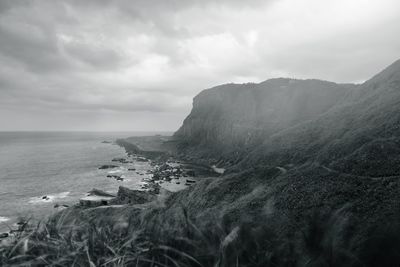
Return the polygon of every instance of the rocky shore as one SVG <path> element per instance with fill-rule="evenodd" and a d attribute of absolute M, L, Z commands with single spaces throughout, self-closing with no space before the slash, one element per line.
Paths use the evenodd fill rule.
<path fill-rule="evenodd" d="M 116 193 L 111 193 L 95 188 L 90 191 L 84 196 L 80 198 L 77 204 L 71 206 L 64 203 L 55 203 L 53 208 L 59 211 L 76 208 L 91 208 L 105 206 L 128 205 L 142 204 L 154 201 L 172 192 L 180 191 L 196 183 L 202 176 L 203 171 L 197 170 L 195 166 L 190 165 L 175 159 L 170 155 L 154 151 L 150 152 L 142 151 L 138 149 L 132 150 L 132 146 L 128 144 L 123 145 L 119 144 L 126 149 L 126 157 L 112 158 L 108 164 L 99 165 L 98 170 L 115 170 L 121 167 L 125 167 L 129 173 L 130 171 L 137 176 L 141 176 L 139 189 L 132 189 L 121 185 Z M 16 234 L 25 231 L 29 221 L 28 219 L 22 219 L 14 225 L 10 226 L 10 230 L 7 232 L 0 233 L 0 242 L 5 242 Z M 126 178 L 122 175 L 118 173 L 108 173 L 105 178 L 114 179 L 119 182 L 123 182 Z M 136 168 L 134 163 L 147 162 L 151 167 L 145 171 Z M 44 195 L 37 198 L 45 202 L 51 202 L 49 195 Z M 115 144 L 115 142 L 104 141 L 103 144 Z"/>

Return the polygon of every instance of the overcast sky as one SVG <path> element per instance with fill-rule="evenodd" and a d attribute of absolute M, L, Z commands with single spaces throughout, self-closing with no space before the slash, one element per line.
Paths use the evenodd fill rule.
<path fill-rule="evenodd" d="M 192 98 L 203 89 L 224 83 L 235 82 L 258 82 L 275 77 L 315 78 L 339 82 L 361 82 L 367 79 L 400 57 L 400 0 L 221 0 L 127 0 L 123 1 L 99 0 L 70 1 L 46 0 L 34 1 L 0 0 L 0 130 L 97 130 L 101 131 L 144 130 L 176 130 L 191 108 Z"/>

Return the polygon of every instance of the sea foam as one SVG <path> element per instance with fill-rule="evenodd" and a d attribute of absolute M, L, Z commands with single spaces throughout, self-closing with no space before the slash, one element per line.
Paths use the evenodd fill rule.
<path fill-rule="evenodd" d="M 53 202 L 54 200 L 66 198 L 70 193 L 71 192 L 61 192 L 61 193 L 49 195 L 45 195 L 37 197 L 34 197 L 30 198 L 29 203 L 32 204 L 39 204 Z M 43 198 L 45 196 L 48 198 Z"/>
<path fill-rule="evenodd" d="M 0 223 L 9 221 L 11 219 L 6 217 L 1 216 L 0 217 Z"/>

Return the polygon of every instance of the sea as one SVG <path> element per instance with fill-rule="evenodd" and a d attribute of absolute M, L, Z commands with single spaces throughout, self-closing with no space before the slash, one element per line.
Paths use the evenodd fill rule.
<path fill-rule="evenodd" d="M 114 158 L 128 157 L 125 150 L 112 142 L 117 139 L 132 136 L 139 136 L 161 134 L 169 134 L 156 132 L 27 132 L 0 132 L 0 232 L 13 228 L 18 221 L 27 219 L 35 221 L 43 220 L 49 215 L 57 211 L 56 205 L 74 205 L 93 188 L 100 189 L 112 193 L 116 193 L 120 185 L 135 189 L 140 187 L 147 171 L 151 168 L 149 162 L 136 162 L 125 164 L 120 164 L 110 161 Z M 114 169 L 99 169 L 100 165 L 110 164 L 121 165 Z M 122 175 L 123 181 L 107 178 L 108 174 Z M 137 171 L 128 171 L 128 168 L 135 168 Z"/>

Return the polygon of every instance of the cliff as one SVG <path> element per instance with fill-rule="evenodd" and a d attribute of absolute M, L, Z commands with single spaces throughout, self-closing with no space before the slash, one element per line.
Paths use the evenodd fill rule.
<path fill-rule="evenodd" d="M 260 164 L 274 166 L 299 166 L 306 163 L 320 165 L 332 170 L 351 174 L 369 176 L 391 176 L 400 174 L 400 148 L 399 144 L 400 128 L 400 61 L 398 61 L 361 85 L 344 85 L 315 80 L 272 79 L 259 84 L 225 85 L 205 90 L 194 98 L 192 111 L 174 136 L 179 144 L 182 154 L 199 157 L 213 158 L 225 165 L 236 165 L 240 169 Z"/>
<path fill-rule="evenodd" d="M 318 80 L 300 80 L 279 78 L 270 80 L 257 84 L 227 84 L 204 90 L 194 98 L 192 111 L 184 121 L 182 127 L 173 135 L 179 142 L 181 150 L 187 150 L 201 154 L 218 158 L 225 155 L 232 160 L 232 155 L 239 157 L 244 152 L 251 150 L 262 143 L 267 138 L 278 132 L 309 120 L 317 118 L 332 108 L 354 89 L 355 85 L 344 85 Z"/>
<path fill-rule="evenodd" d="M 374 77 L 354 89 L 327 112 L 314 119 L 284 130 L 266 138 L 261 146 L 254 150 L 250 154 L 244 161 L 248 163 L 262 160 L 275 164 L 293 164 L 297 165 L 311 162 L 325 166 L 336 171 L 357 175 L 376 177 L 384 177 L 400 175 L 400 138 L 400 61 L 397 61 Z"/>

